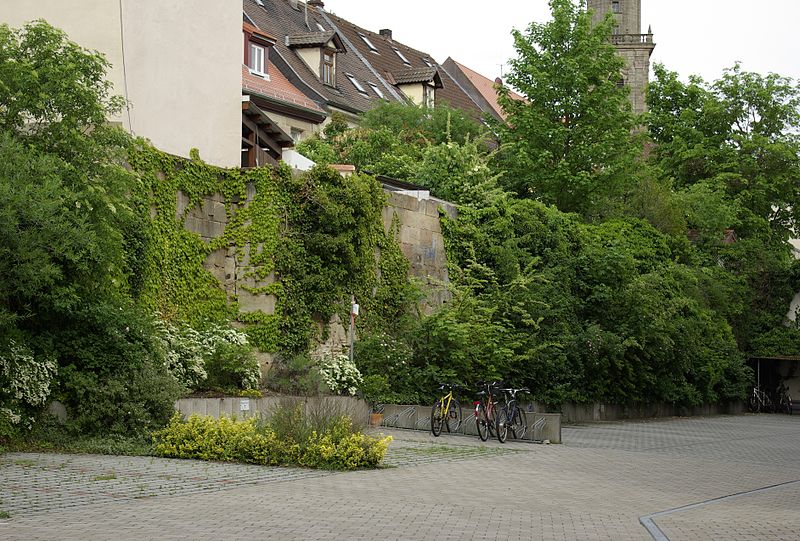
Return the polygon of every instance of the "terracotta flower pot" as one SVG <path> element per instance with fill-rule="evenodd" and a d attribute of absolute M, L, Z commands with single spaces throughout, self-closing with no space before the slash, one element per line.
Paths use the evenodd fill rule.
<path fill-rule="evenodd" d="M 381 425 L 384 415 L 383 413 L 371 413 L 370 416 L 370 426 L 376 427 Z"/>

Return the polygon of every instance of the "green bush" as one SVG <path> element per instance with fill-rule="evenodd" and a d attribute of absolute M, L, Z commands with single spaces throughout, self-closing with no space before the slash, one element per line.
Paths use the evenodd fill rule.
<path fill-rule="evenodd" d="M 101 304 L 88 306 L 83 311 L 71 311 L 71 318 L 63 321 L 58 340 L 52 344 L 60 364 L 58 383 L 53 395 L 67 407 L 70 429 L 85 434 L 124 434 L 145 433 L 165 425 L 172 413 L 174 401 L 180 394 L 180 387 L 168 372 L 163 354 L 156 340 L 151 318 L 134 307 Z"/>
<path fill-rule="evenodd" d="M 298 441 L 293 437 L 284 437 L 267 423 L 260 423 L 254 418 L 242 421 L 226 418 L 218 419 L 193 415 L 184 421 L 176 412 L 167 427 L 154 433 L 154 455 L 166 457 L 196 459 L 271 465 L 286 465 L 297 464 L 313 468 L 350 470 L 377 466 L 385 456 L 391 437 L 377 439 L 352 431 L 352 422 L 347 418 L 340 418 L 334 422 L 323 432 L 312 431 L 303 441 Z"/>

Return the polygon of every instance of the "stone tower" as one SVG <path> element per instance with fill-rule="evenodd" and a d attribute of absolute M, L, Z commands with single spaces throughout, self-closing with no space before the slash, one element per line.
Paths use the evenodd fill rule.
<path fill-rule="evenodd" d="M 603 20 L 607 13 L 612 13 L 616 21 L 612 37 L 612 42 L 626 63 L 623 73 L 625 84 L 629 86 L 631 90 L 630 96 L 634 113 L 639 114 L 646 111 L 645 90 L 649 79 L 650 57 L 655 47 L 652 33 L 649 29 L 647 34 L 641 34 L 641 0 L 587 0 L 587 9 L 592 12 L 592 19 L 595 24 Z"/>

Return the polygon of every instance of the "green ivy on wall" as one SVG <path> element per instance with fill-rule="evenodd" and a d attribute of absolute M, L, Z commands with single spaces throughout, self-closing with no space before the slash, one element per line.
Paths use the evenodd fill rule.
<path fill-rule="evenodd" d="M 408 265 L 396 242 L 397 219 L 388 233 L 384 230 L 382 214 L 386 198 L 373 176 L 353 175 L 345 178 L 332 169 L 320 166 L 305 174 L 293 174 L 288 168 L 222 169 L 205 164 L 193 150 L 190 161 L 170 156 L 142 142 L 130 156 L 130 163 L 141 179 L 141 192 L 133 197 L 141 214 L 149 217 L 137 256 L 139 299 L 147 307 L 162 314 L 165 319 L 183 321 L 197 327 L 232 319 L 246 325 L 249 338 L 260 350 L 292 355 L 308 351 L 315 339 L 325 339 L 328 322 L 336 315 L 347 322 L 351 294 L 363 306 L 364 326 L 377 330 L 395 321 L 409 299 Z M 276 301 L 274 314 L 241 311 L 235 296 L 227 296 L 222 284 L 203 266 L 207 258 L 218 249 L 234 255 L 237 261 L 237 287 L 253 295 L 273 295 Z M 214 194 L 223 196 L 228 221 L 223 234 L 208 242 L 185 228 L 186 213 Z M 189 199 L 185 212 L 178 213 L 178 191 Z"/>

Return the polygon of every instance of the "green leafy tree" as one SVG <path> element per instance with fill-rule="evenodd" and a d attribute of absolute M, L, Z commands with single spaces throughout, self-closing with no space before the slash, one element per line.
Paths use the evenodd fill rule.
<path fill-rule="evenodd" d="M 77 430 L 100 432 L 110 430 L 131 433 L 166 421 L 178 389 L 164 367 L 164 359 L 152 337 L 147 315 L 143 315 L 129 296 L 134 254 L 125 250 L 133 244 L 141 223 L 129 204 L 137 192 L 137 177 L 126 169 L 125 159 L 130 143 L 129 135 L 107 123 L 106 118 L 119 110 L 121 100 L 110 95 L 111 85 L 103 79 L 108 64 L 101 55 L 86 50 L 68 40 L 64 33 L 39 20 L 16 31 L 0 25 L 0 148 L 0 196 L 5 203 L 0 210 L 0 347 L 5 348 L 11 338 L 35 359 L 56 358 L 59 368 L 52 392 L 67 405 Z"/>
<path fill-rule="evenodd" d="M 741 348 L 748 351 L 761 341 L 760 336 L 776 332 L 783 324 L 790 300 L 798 288 L 792 269 L 794 265 L 788 238 L 798 236 L 798 215 L 800 192 L 796 189 L 800 178 L 800 88 L 792 80 L 773 74 L 765 76 L 744 71 L 737 65 L 726 71 L 719 80 L 709 84 L 696 76 L 683 83 L 677 74 L 657 65 L 648 96 L 650 133 L 656 144 L 652 160 L 675 185 L 677 198 L 685 209 L 688 225 L 696 234 L 697 251 L 706 265 L 722 265 L 739 285 L 736 297 L 751 309 L 745 310 L 726 310 Z M 727 229 L 729 242 L 722 242 Z M 731 243 L 731 231 L 736 241 Z"/>
<path fill-rule="evenodd" d="M 507 186 L 521 196 L 535 198 L 567 212 L 576 212 L 586 215 L 596 212 L 608 198 L 617 196 L 631 185 L 632 172 L 640 149 L 632 135 L 636 120 L 631 111 L 627 89 L 621 85 L 623 62 L 610 43 L 612 17 L 593 27 L 590 15 L 573 0 L 550 0 L 553 21 L 545 23 L 532 23 L 525 32 L 513 31 L 517 58 L 512 59 L 507 82 L 521 93 L 524 99 L 515 99 L 507 86 L 500 89 L 498 100 L 507 116 L 507 123 L 498 125 L 503 151 L 499 155 Z"/>
<path fill-rule="evenodd" d="M 769 222 L 772 227 L 784 234 L 798 234 L 799 194 L 796 187 L 800 174 L 800 88 L 792 80 L 772 74 L 766 76 L 744 71 L 737 65 L 724 73 L 720 79 L 710 84 L 695 76 L 684 84 L 676 74 L 657 64 L 648 96 L 650 134 L 656 144 L 654 158 L 663 171 L 674 178 L 677 189 L 710 180 L 740 207 Z"/>

